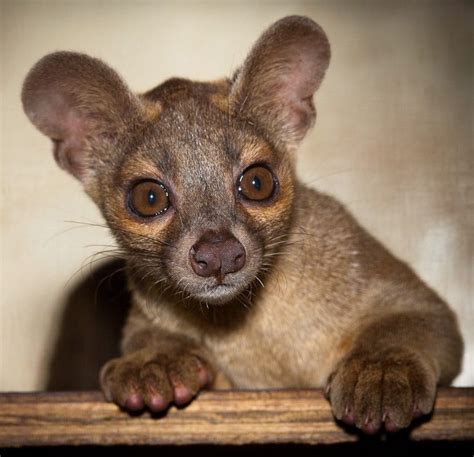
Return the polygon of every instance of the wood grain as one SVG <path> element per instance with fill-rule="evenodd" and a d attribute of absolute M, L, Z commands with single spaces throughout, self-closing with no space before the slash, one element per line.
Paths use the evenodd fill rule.
<path fill-rule="evenodd" d="M 283 391 L 218 391 L 202 393 L 198 399 L 184 409 L 170 408 L 166 415 L 154 417 L 147 413 L 133 417 L 119 410 L 115 405 L 104 402 L 100 392 L 8 393 L 0 394 L 0 446 L 111 445 L 136 444 L 239 444 L 262 443 L 340 443 L 356 441 L 359 435 L 346 431 L 334 422 L 329 405 L 320 390 L 287 390 Z M 474 388 L 446 388 L 439 391 L 435 412 L 430 419 L 418 424 L 410 433 L 412 440 L 474 440 Z"/>

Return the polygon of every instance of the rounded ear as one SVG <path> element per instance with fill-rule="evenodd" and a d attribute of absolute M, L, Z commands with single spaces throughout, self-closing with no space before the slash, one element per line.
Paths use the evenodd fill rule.
<path fill-rule="evenodd" d="M 101 61 L 83 54 L 68 52 L 56 52 L 43 57 L 29 72 L 23 84 L 22 99 L 24 110 L 31 122 L 43 133 L 54 141 L 54 155 L 59 165 L 80 180 L 85 179 L 92 156 L 98 153 L 101 143 L 121 135 L 139 114 L 141 107 L 138 98 L 132 94 L 117 73 Z"/>
<path fill-rule="evenodd" d="M 230 106 L 234 114 L 260 126 L 277 146 L 287 149 L 292 149 L 301 141 L 310 127 L 314 124 L 316 113 L 312 98 L 322 81 L 330 59 L 330 47 L 326 35 L 320 26 L 307 17 L 297 16 L 290 16 L 282 19 L 271 26 L 256 42 L 241 68 L 237 73 L 230 93 Z"/>

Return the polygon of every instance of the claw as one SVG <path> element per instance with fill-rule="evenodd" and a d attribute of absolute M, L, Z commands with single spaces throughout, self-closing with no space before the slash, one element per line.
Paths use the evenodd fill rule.
<path fill-rule="evenodd" d="M 331 387 L 330 383 L 328 383 L 325 388 L 324 391 L 324 395 L 327 400 L 329 400 L 330 396 Z"/>
<path fill-rule="evenodd" d="M 367 417 L 362 428 L 362 430 L 365 434 L 369 435 L 373 435 L 377 433 L 379 428 L 374 422 L 371 422 L 369 417 Z"/>
<path fill-rule="evenodd" d="M 412 415 L 415 419 L 420 417 L 423 416 L 423 412 L 419 409 L 418 405 L 415 405 L 413 409 L 413 411 Z"/>
<path fill-rule="evenodd" d="M 352 426 L 355 424 L 355 420 L 354 415 L 350 406 L 346 406 L 343 416 L 341 420 L 348 425 Z"/>
<path fill-rule="evenodd" d="M 394 433 L 400 430 L 400 426 L 399 428 L 392 420 L 389 416 L 388 416 L 385 421 L 385 427 L 386 431 L 390 433 Z"/>

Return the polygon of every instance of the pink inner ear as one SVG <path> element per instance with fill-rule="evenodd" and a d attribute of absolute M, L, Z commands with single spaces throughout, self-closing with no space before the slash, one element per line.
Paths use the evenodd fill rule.
<path fill-rule="evenodd" d="M 281 110 L 285 115 L 285 119 L 288 127 L 301 139 L 308 128 L 312 126 L 315 116 L 315 110 L 312 98 L 315 91 L 320 82 L 320 76 L 316 61 L 306 58 L 303 50 L 297 49 L 288 59 L 285 65 L 281 68 L 277 82 L 273 87 L 271 96 L 279 100 L 281 105 Z"/>
<path fill-rule="evenodd" d="M 83 115 L 79 113 L 70 106 L 65 98 L 58 93 L 53 93 L 43 97 L 37 97 L 37 102 L 27 113 L 30 118 L 40 129 L 44 133 L 52 139 L 54 143 L 54 156 L 59 166 L 69 172 L 77 178 L 81 180 L 83 174 L 86 137 L 92 128 L 91 122 Z"/>
<path fill-rule="evenodd" d="M 310 55 L 306 55 L 303 49 L 298 53 L 296 53 L 297 57 L 294 58 L 294 62 L 292 64 L 292 76 L 295 86 L 297 97 L 302 100 L 312 96 L 318 88 L 323 77 L 321 73 L 320 62 Z"/>
<path fill-rule="evenodd" d="M 83 143 L 72 139 L 67 139 L 65 140 L 53 140 L 54 144 L 54 157 L 59 166 L 69 172 L 78 179 L 82 180 L 84 172 L 83 160 L 84 150 Z"/>
<path fill-rule="evenodd" d="M 62 140 L 74 133 L 79 127 L 80 121 L 71 106 L 63 95 L 58 92 L 46 92 L 43 94 L 37 94 L 33 106 L 28 109 L 27 113 L 32 121 L 39 127 L 42 132 L 53 139 Z"/>
<path fill-rule="evenodd" d="M 312 100 L 312 96 L 308 98 L 295 100 L 291 105 L 291 110 L 289 114 L 289 121 L 293 127 L 299 139 L 302 139 L 306 130 L 312 126 L 314 122 L 315 118 L 315 111 L 314 106 Z"/>
<path fill-rule="evenodd" d="M 85 168 L 84 165 L 86 152 L 86 137 L 91 126 L 89 122 L 74 111 L 67 111 L 63 119 L 64 139 L 55 142 L 54 156 L 58 164 L 77 178 L 82 179 Z"/>

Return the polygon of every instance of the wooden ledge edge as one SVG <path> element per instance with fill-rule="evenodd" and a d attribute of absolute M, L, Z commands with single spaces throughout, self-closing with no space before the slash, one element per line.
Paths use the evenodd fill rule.
<path fill-rule="evenodd" d="M 75 445 L 173 445 L 216 444 L 227 445 L 285 443 L 326 444 L 352 442 L 360 439 L 354 431 L 344 429 L 334 421 L 330 407 L 321 390 L 276 390 L 272 391 L 211 391 L 201 393 L 198 399 L 185 408 L 179 409 L 172 406 L 162 417 L 152 417 L 148 412 L 132 417 L 118 409 L 115 405 L 104 402 L 101 392 L 60 392 L 0 393 L 0 447 Z M 461 441 L 474 440 L 474 388 L 441 388 L 438 393 L 435 410 L 432 416 L 417 423 L 406 434 L 413 440 L 450 440 Z"/>

